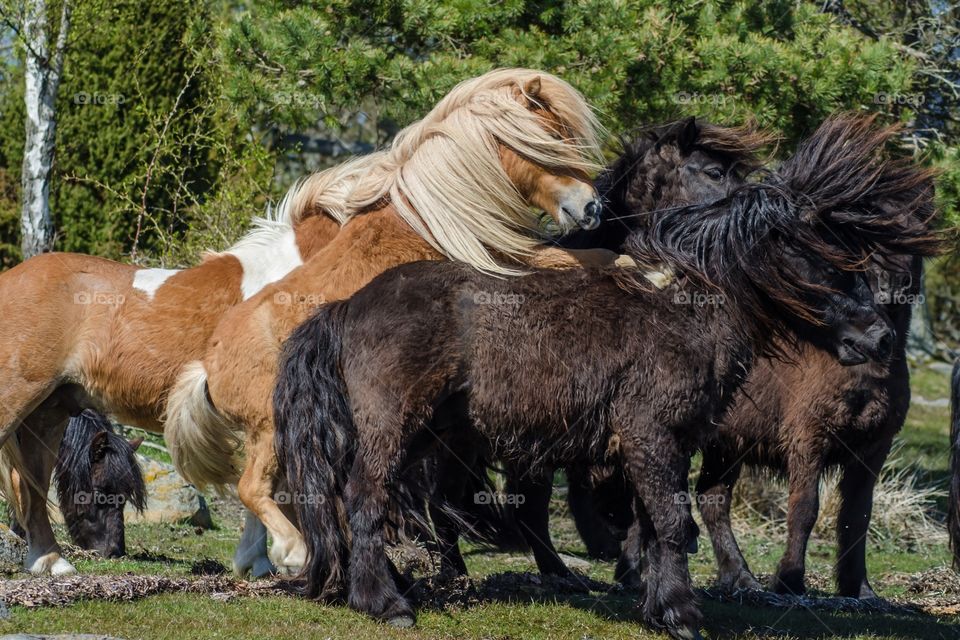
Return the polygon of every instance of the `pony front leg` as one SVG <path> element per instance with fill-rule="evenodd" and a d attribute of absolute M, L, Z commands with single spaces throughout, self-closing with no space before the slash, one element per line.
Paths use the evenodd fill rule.
<path fill-rule="evenodd" d="M 34 414 L 19 430 L 22 457 L 25 467 L 19 478 L 20 503 L 25 515 L 24 527 L 27 535 L 28 551 L 25 563 L 26 570 L 36 575 L 47 574 L 61 576 L 76 573 L 74 566 L 61 556 L 61 550 L 56 541 L 49 519 L 47 508 L 47 493 L 52 472 L 56 462 L 56 451 L 67 422 L 66 418 L 60 419 L 60 424 L 44 434 L 40 431 L 39 422 Z M 28 482 L 27 473 L 32 480 Z M 17 438 L 16 433 L 10 438 Z"/>
<path fill-rule="evenodd" d="M 244 504 L 269 531 L 274 540 L 269 555 L 269 559 L 280 573 L 294 575 L 300 572 L 306 561 L 306 548 L 302 537 L 297 529 L 283 513 L 274 498 L 273 492 L 277 470 L 276 459 L 271 437 L 262 437 L 249 440 L 246 448 L 247 462 L 238 484 L 238 492 L 241 500 Z M 258 560 L 259 568 L 264 569 L 263 560 Z M 304 498 L 300 496 L 291 496 L 291 499 Z M 250 565 L 256 571 L 258 566 Z"/>
<path fill-rule="evenodd" d="M 233 558 L 233 570 L 240 578 L 249 574 L 256 578 L 267 576 L 276 572 L 276 568 L 269 559 L 267 553 L 267 529 L 256 515 L 245 509 L 243 532 Z"/>

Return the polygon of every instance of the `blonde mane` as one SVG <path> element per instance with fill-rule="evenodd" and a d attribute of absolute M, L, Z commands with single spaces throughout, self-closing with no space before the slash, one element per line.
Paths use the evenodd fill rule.
<path fill-rule="evenodd" d="M 490 273 L 512 275 L 520 272 L 499 262 L 493 254 L 516 261 L 529 254 L 537 243 L 538 216 L 526 203 L 500 164 L 499 145 L 509 147 L 525 158 L 548 169 L 569 168 L 594 172 L 602 159 L 598 138 L 600 127 L 583 97 L 565 81 L 544 72 L 522 69 L 502 69 L 459 83 L 426 117 L 402 130 L 388 148 L 312 175 L 294 186 L 285 198 L 284 215 L 294 222 L 314 212 L 324 212 L 344 225 L 352 216 L 388 200 L 402 219 L 442 254 Z M 558 140 L 528 106 L 530 100 L 542 105 L 561 121 L 566 139 Z M 535 97 L 524 94 L 524 86 L 539 77 L 540 90 Z"/>

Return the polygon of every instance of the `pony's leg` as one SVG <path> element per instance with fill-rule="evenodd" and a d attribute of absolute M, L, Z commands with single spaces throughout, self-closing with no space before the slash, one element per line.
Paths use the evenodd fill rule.
<path fill-rule="evenodd" d="M 660 426 L 651 417 L 633 415 L 619 432 L 624 467 L 635 488 L 642 510 L 638 505 L 638 515 L 644 528 L 643 513 L 649 517 L 649 541 L 646 557 L 648 563 L 644 618 L 647 623 L 655 627 L 665 626 L 671 635 L 678 638 L 701 638 L 699 631 L 701 615 L 693 593 L 687 558 L 691 532 L 695 527 L 687 498 L 678 494 L 678 488 L 687 484 L 691 455 L 683 450 L 672 434 L 677 429 Z"/>
<path fill-rule="evenodd" d="M 306 562 L 306 548 L 300 533 L 283 513 L 274 499 L 273 495 L 277 473 L 277 462 L 273 445 L 272 428 L 254 430 L 246 445 L 246 465 L 238 483 L 238 493 L 241 500 L 269 531 L 273 538 L 273 545 L 268 556 L 280 573 L 293 575 L 299 572 Z M 307 496 L 294 496 L 293 499 L 307 499 Z M 261 560 L 260 567 L 265 568 Z"/>
<path fill-rule="evenodd" d="M 415 618 L 412 607 L 399 590 L 392 565 L 385 552 L 383 530 L 390 497 L 388 489 L 389 483 L 395 476 L 403 455 L 403 435 L 398 422 L 378 428 L 364 428 L 359 425 L 356 455 L 344 492 L 344 498 L 352 535 L 352 546 L 349 565 L 349 585 L 348 603 L 352 608 L 396 626 L 407 627 L 414 623 Z M 391 421 L 401 412 L 392 412 Z"/>
<path fill-rule="evenodd" d="M 552 542 L 549 530 L 549 501 L 552 494 L 552 476 L 546 475 L 537 477 L 512 469 L 508 475 L 507 486 L 508 496 L 515 504 L 516 521 L 525 540 L 530 547 L 540 572 L 545 575 L 551 575 L 566 579 L 570 584 L 579 586 L 582 580 L 563 563 Z M 583 589 L 588 590 L 587 585 L 582 585 Z"/>
<path fill-rule="evenodd" d="M 652 531 L 652 526 L 649 522 L 649 516 L 644 513 L 647 523 L 647 527 L 642 526 L 638 517 L 628 530 L 626 539 L 622 542 L 621 549 L 614 572 L 614 579 L 628 589 L 640 590 L 644 588 L 643 558 L 645 550 L 649 545 L 649 535 Z"/>
<path fill-rule="evenodd" d="M 45 411 L 41 409 L 33 413 L 18 431 L 25 472 L 20 479 L 21 504 L 25 511 L 25 526 L 27 537 L 28 549 L 25 566 L 33 574 L 51 574 L 57 577 L 77 572 L 72 564 L 62 557 L 50 523 L 46 500 L 51 476 L 57 457 L 57 451 L 69 417 L 58 410 Z M 28 482 L 27 475 L 33 480 Z"/>
<path fill-rule="evenodd" d="M 243 532 L 233 559 L 234 572 L 241 577 L 250 574 L 254 577 L 262 577 L 275 573 L 276 569 L 270 561 L 267 555 L 267 529 L 259 519 L 250 510 L 245 510 Z"/>
<path fill-rule="evenodd" d="M 729 591 L 745 588 L 758 590 L 762 588 L 760 584 L 752 574 L 738 545 L 732 528 L 730 515 L 733 491 L 740 474 L 742 466 L 739 461 L 729 461 L 718 446 L 708 446 L 703 448 L 703 460 L 700 474 L 696 488 L 699 510 L 709 532 L 716 559 L 718 571 L 717 584 L 721 589 Z"/>
<path fill-rule="evenodd" d="M 818 516 L 819 508 L 819 481 L 823 468 L 822 457 L 810 447 L 797 445 L 789 453 L 789 492 L 787 518 L 787 540 L 786 549 L 771 580 L 771 588 L 775 593 L 802 595 L 805 591 L 804 579 L 805 569 L 805 555 L 809 538 Z M 785 430 L 789 433 L 801 433 L 801 430 L 786 425 Z"/>
<path fill-rule="evenodd" d="M 568 483 L 568 504 L 578 532 L 585 545 L 589 557 L 602 560 L 610 560 L 616 558 L 620 555 L 621 543 L 613 534 L 595 507 L 593 491 L 583 474 L 577 473 L 572 469 L 567 469 Z"/>
<path fill-rule="evenodd" d="M 844 466 L 839 487 L 841 500 L 837 524 L 838 546 L 836 568 L 836 577 L 839 596 L 862 598 L 877 598 L 867 579 L 866 560 L 866 546 L 868 530 L 872 512 L 873 492 L 878 475 L 889 452 L 892 439 L 888 439 L 873 447 L 872 451 L 855 457 Z"/>

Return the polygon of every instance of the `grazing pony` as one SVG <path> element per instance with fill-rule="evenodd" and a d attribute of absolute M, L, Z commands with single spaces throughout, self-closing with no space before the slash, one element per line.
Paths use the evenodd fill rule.
<path fill-rule="evenodd" d="M 90 407 L 126 423 L 161 433 L 167 396 L 183 366 L 203 353 L 207 340 L 226 310 L 300 264 L 339 230 L 336 220 L 312 211 L 293 220 L 286 202 L 267 219 L 256 220 L 254 230 L 226 251 L 207 254 L 197 267 L 180 270 L 142 268 L 81 254 L 45 253 L 0 274 L 0 419 L 0 487 L 26 531 L 28 546 L 26 568 L 33 573 L 69 574 L 75 568 L 60 555 L 46 509 L 47 492 L 59 445 L 69 419 Z M 270 571 L 264 532 L 257 520 L 248 519 L 238 557 L 258 575 Z"/>
<path fill-rule="evenodd" d="M 145 487 L 141 468 L 134 453 L 144 439 L 138 437 L 130 442 L 115 433 L 112 423 L 105 417 L 91 410 L 86 410 L 70 420 L 61 442 L 53 475 L 59 508 L 73 543 L 81 548 L 96 551 L 104 557 L 120 557 L 126 554 L 125 542 L 124 507 L 130 503 L 141 513 L 146 505 Z M 11 526 L 17 534 L 25 537 L 26 533 L 15 519 Z"/>
<path fill-rule="evenodd" d="M 388 149 L 311 177 L 289 195 L 293 210 L 317 209 L 337 218 L 344 226 L 334 239 L 299 268 L 226 314 L 211 339 L 204 358 L 188 366 L 170 395 L 166 435 L 177 470 L 197 485 L 237 483 L 240 499 L 266 526 L 275 541 L 269 555 L 280 571 L 300 571 L 306 555 L 301 535 L 278 504 L 271 398 L 281 343 L 322 302 L 348 297 L 388 268 L 411 261 L 453 259 L 501 277 L 522 274 L 527 264 L 554 267 L 578 266 L 584 260 L 612 261 L 615 255 L 604 250 L 577 253 L 538 245 L 540 217 L 533 208 L 549 214 L 561 229 L 597 227 L 602 208 L 590 179 L 600 157 L 595 118 L 583 97 L 568 84 L 550 74 L 524 69 L 500 69 L 457 85 L 425 118 L 401 131 Z"/>
<path fill-rule="evenodd" d="M 948 506 L 948 516 L 947 525 L 951 548 L 953 552 L 953 567 L 955 571 L 960 572 L 960 358 L 954 365 L 951 383 L 951 429 L 950 492 Z"/>
<path fill-rule="evenodd" d="M 462 265 L 427 262 L 402 266 L 381 276 L 348 300 L 326 305 L 294 332 L 286 345 L 274 399 L 278 458 L 288 481 L 310 499 L 294 501 L 308 547 L 307 586 L 312 595 L 338 595 L 345 587 L 351 607 L 397 625 L 413 624 L 413 610 L 398 588 L 384 551 L 383 528 L 393 484 L 407 465 L 442 443 L 458 452 L 484 445 L 499 458 L 536 465 L 600 464 L 615 445 L 638 498 L 635 507 L 644 528 L 644 551 L 650 567 L 643 611 L 645 620 L 685 639 L 699 636 L 700 613 L 693 596 L 686 557 L 694 525 L 685 496 L 691 458 L 750 371 L 754 355 L 776 353 L 782 345 L 810 341 L 852 363 L 888 357 L 890 336 L 860 265 L 877 248 L 899 252 L 927 252 L 932 239 L 912 216 L 867 209 L 871 182 L 861 186 L 859 172 L 820 174 L 817 167 L 787 163 L 781 173 L 760 184 L 743 185 L 722 201 L 659 213 L 648 233 L 631 235 L 625 250 L 639 263 L 667 265 L 678 280 L 657 291 L 635 272 L 610 268 L 539 272 L 512 281 L 494 278 Z"/>
<path fill-rule="evenodd" d="M 95 550 L 105 557 L 120 557 L 126 554 L 124 528 L 124 508 L 129 502 L 141 513 L 147 504 L 142 471 L 134 453 L 143 440 L 128 441 L 114 432 L 112 423 L 102 415 L 87 409 L 77 417 L 70 420 L 59 450 L 54 479 L 59 507 L 73 543 L 81 548 Z"/>

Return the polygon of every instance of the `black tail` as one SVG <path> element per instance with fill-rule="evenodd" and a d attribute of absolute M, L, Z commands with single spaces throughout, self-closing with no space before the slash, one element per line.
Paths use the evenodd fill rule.
<path fill-rule="evenodd" d="M 958 359 L 954 366 L 952 377 L 951 392 L 951 402 L 952 406 L 951 425 L 950 491 L 947 522 L 951 548 L 953 552 L 953 564 L 954 570 L 960 572 L 960 359 Z"/>
<path fill-rule="evenodd" d="M 307 548 L 305 572 L 308 593 L 312 598 L 340 595 L 346 583 L 349 549 L 345 511 L 341 498 L 355 449 L 356 431 L 340 367 L 341 345 L 340 339 L 346 307 L 337 303 L 321 307 L 314 316 L 295 330 L 284 346 L 274 400 L 276 433 L 275 444 L 280 472 L 286 475 L 287 485 L 298 490 L 293 501 Z"/>

